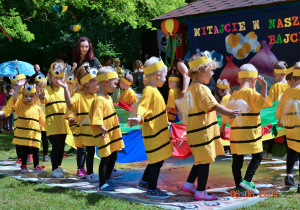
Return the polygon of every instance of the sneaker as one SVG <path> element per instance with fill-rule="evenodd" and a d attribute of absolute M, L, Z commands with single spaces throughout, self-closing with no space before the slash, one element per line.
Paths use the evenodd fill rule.
<path fill-rule="evenodd" d="M 98 189 L 98 190 L 105 191 L 113 191 L 116 189 L 114 187 L 109 185 L 105 183 L 105 184 L 100 187 L 100 185 Z"/>
<path fill-rule="evenodd" d="M 77 169 L 77 178 L 86 178 L 86 174 L 84 172 L 83 168 L 79 169 Z"/>
<path fill-rule="evenodd" d="M 240 186 L 250 191 L 253 191 L 255 195 L 256 194 L 259 194 L 259 190 L 256 189 L 255 185 L 252 181 L 250 182 L 245 181 L 247 180 L 243 180 L 240 184 Z"/>
<path fill-rule="evenodd" d="M 234 190 L 234 191 L 245 192 L 246 190 L 246 189 L 241 187 L 239 188 L 236 187 Z"/>
<path fill-rule="evenodd" d="M 230 155 L 230 151 L 228 150 L 226 150 L 225 153 L 226 155 Z"/>
<path fill-rule="evenodd" d="M 29 171 L 28 167 L 26 166 L 28 165 L 22 165 L 20 166 L 21 170 L 21 173 L 28 173 Z"/>
<path fill-rule="evenodd" d="M 123 171 L 121 171 L 115 168 L 114 168 L 111 175 L 111 178 L 115 177 L 119 177 L 124 175 L 126 173 Z"/>
<path fill-rule="evenodd" d="M 54 170 L 53 170 L 51 174 L 51 177 L 56 178 L 64 178 L 64 176 L 60 169 L 58 168 Z"/>
<path fill-rule="evenodd" d="M 272 160 L 272 154 L 264 153 L 263 156 L 263 158 L 261 159 L 266 160 Z"/>
<path fill-rule="evenodd" d="M 218 200 L 218 197 L 214 194 L 213 193 L 211 194 L 206 191 L 197 191 L 194 196 L 194 199 L 200 201 L 209 201 Z"/>
<path fill-rule="evenodd" d="M 43 162 L 50 162 L 50 159 L 48 155 L 44 155 L 43 158 Z"/>
<path fill-rule="evenodd" d="M 63 174 L 69 174 L 69 172 L 65 169 L 60 166 L 58 166 L 59 171 Z"/>
<path fill-rule="evenodd" d="M 141 179 L 137 185 L 137 188 L 141 190 L 146 190 L 147 192 L 148 188 L 148 182 L 145 182 L 143 181 Z"/>
<path fill-rule="evenodd" d="M 32 163 L 33 161 L 33 154 L 29 154 L 28 157 L 28 163 Z"/>
<path fill-rule="evenodd" d="M 169 195 L 168 194 L 163 192 L 163 191 L 158 188 L 157 188 L 154 190 L 149 189 L 148 188 L 146 197 L 152 198 L 165 199 L 169 198 Z"/>
<path fill-rule="evenodd" d="M 110 185 L 111 186 L 116 187 L 119 185 L 117 183 L 110 179 L 108 179 L 107 181 L 106 179 L 106 184 Z"/>
<path fill-rule="evenodd" d="M 86 180 L 91 183 L 94 183 L 99 182 L 99 178 L 93 173 L 90 175 L 86 175 Z"/>
<path fill-rule="evenodd" d="M 300 184 L 298 184 L 298 188 L 297 193 L 300 193 Z"/>
<path fill-rule="evenodd" d="M 186 191 L 184 192 L 188 192 L 192 194 L 195 194 L 197 191 L 194 184 L 192 183 L 186 182 L 181 186 L 181 190 Z"/>
<path fill-rule="evenodd" d="M 17 165 L 21 165 L 22 163 L 22 159 L 20 158 L 18 158 L 16 162 L 13 164 Z"/>
<path fill-rule="evenodd" d="M 283 161 L 287 161 L 287 155 L 286 153 L 282 159 Z"/>
<path fill-rule="evenodd" d="M 42 173 L 46 170 L 44 170 L 45 166 L 37 166 L 33 169 L 33 173 Z"/>
<path fill-rule="evenodd" d="M 285 179 L 285 185 L 288 186 L 294 186 L 294 181 L 293 177 L 289 176 L 286 176 Z"/>

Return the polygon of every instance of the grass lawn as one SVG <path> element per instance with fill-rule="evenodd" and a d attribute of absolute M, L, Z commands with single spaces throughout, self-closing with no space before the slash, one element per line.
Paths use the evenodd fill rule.
<path fill-rule="evenodd" d="M 27 209 L 39 208 L 48 209 L 80 209 L 84 208 L 89 209 L 155 209 L 157 208 L 134 203 L 114 198 L 111 198 L 82 192 L 75 190 L 57 187 L 49 187 L 45 185 L 17 180 L 11 177 L 0 175 L 0 209 L 20 209 L 18 208 Z M 244 209 L 299 209 L 300 203 L 300 194 L 296 194 L 295 190 L 289 193 L 281 194 L 277 197 L 267 199 L 257 204 L 247 208 L 241 208 Z M 11 143 L 13 135 L 11 134 L 0 134 L 0 159 L 16 158 L 15 146 Z M 273 151 L 273 156 L 283 157 L 285 153 L 285 146 L 281 145 L 275 144 Z M 267 144 L 263 144 L 266 151 Z M 66 149 L 67 151 L 70 147 L 66 145 Z M 51 152 L 51 143 L 49 147 Z"/>

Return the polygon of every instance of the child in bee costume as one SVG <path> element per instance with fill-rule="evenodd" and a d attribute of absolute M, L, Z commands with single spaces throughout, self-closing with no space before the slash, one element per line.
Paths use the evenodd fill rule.
<path fill-rule="evenodd" d="M 248 190 L 254 192 L 254 194 L 259 194 L 259 190 L 256 189 L 255 184 L 251 181 L 262 159 L 263 153 L 262 140 L 260 111 L 264 108 L 272 106 L 272 103 L 270 99 L 267 95 L 267 84 L 263 77 L 259 75 L 257 69 L 251 64 L 245 64 L 240 67 L 238 74 L 238 82 L 240 85 L 239 89 L 233 92 L 227 105 L 227 107 L 233 110 L 239 109 L 242 113 L 236 117 L 238 118 L 231 120 L 222 115 L 222 123 L 220 129 L 221 134 L 225 135 L 225 124 L 231 124 L 230 139 L 230 148 L 233 160 L 232 165 L 232 170 L 236 188 L 240 192 Z M 244 155 L 252 153 L 252 158 L 248 166 L 244 179 L 242 179 L 241 168 L 243 167 Z M 256 81 L 258 81 L 262 87 L 261 94 L 257 93 L 252 87 L 255 87 Z"/>
<path fill-rule="evenodd" d="M 177 111 L 178 111 L 177 108 L 175 101 L 175 100 L 179 99 L 180 95 L 181 95 L 180 82 L 181 82 L 180 77 L 176 74 L 171 74 L 169 78 L 169 89 L 170 87 L 167 104 L 168 121 L 174 123 L 175 119 L 176 119 Z"/>
<path fill-rule="evenodd" d="M 22 93 L 23 98 L 19 98 L 19 91 L 22 86 L 18 86 L 15 91 L 13 97 L 15 102 L 14 107 L 15 112 L 18 116 L 18 122 L 14 134 L 13 143 L 22 146 L 22 159 L 21 172 L 25 173 L 28 172 L 27 162 L 27 158 L 30 148 L 32 146 L 34 167 L 33 172 L 38 173 L 44 172 L 44 167 L 39 165 L 39 152 L 41 137 L 40 125 L 45 126 L 45 117 L 43 112 L 37 104 L 38 100 L 35 87 L 30 85 L 26 85 Z"/>
<path fill-rule="evenodd" d="M 294 66 L 291 81 L 292 86 L 284 92 L 282 96 L 277 110 L 275 114 L 278 119 L 280 120 L 279 124 L 281 127 L 284 123 L 286 133 L 286 137 L 288 146 L 287 163 L 287 175 L 285 179 L 286 185 L 290 186 L 294 186 L 293 173 L 293 168 L 298 156 L 300 159 L 300 64 L 298 63 Z M 298 184 L 298 189 L 297 193 L 300 193 L 300 184 Z M 299 169 L 299 178 L 300 176 L 300 167 Z"/>

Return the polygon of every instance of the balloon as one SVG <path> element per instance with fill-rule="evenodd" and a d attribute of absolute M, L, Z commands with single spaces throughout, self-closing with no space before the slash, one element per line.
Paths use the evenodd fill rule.
<path fill-rule="evenodd" d="M 177 32 L 179 27 L 179 23 L 177 19 L 166 19 L 168 20 L 164 20 L 161 24 L 161 28 L 163 32 L 169 36 L 170 33 L 171 37 L 173 35 Z"/>
<path fill-rule="evenodd" d="M 72 32 L 76 32 L 80 30 L 81 29 L 81 25 L 70 25 L 69 28 Z"/>
<path fill-rule="evenodd" d="M 66 6 L 54 5 L 53 7 L 56 12 L 60 13 L 64 13 L 68 8 L 68 6 Z"/>

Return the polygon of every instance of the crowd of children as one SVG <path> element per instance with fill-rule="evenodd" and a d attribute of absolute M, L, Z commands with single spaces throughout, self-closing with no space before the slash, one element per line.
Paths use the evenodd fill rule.
<path fill-rule="evenodd" d="M 242 192 L 248 190 L 260 194 L 252 179 L 263 157 L 271 157 L 274 140 L 270 140 L 268 152 L 263 154 L 260 112 L 263 108 L 272 106 L 272 102 L 280 101 L 275 115 L 279 120 L 278 126 L 285 126 L 287 145 L 287 175 L 284 182 L 288 186 L 294 186 L 293 167 L 300 153 L 300 115 L 299 111 L 300 89 L 300 62 L 288 70 L 285 62 L 280 61 L 274 65 L 274 74 L 278 82 L 271 87 L 267 96 L 267 83 L 252 64 L 245 64 L 240 67 L 238 74 L 239 88 L 231 94 L 229 81 L 218 79 L 216 93 L 221 100 L 220 105 L 207 86 L 213 75 L 217 65 L 208 52 L 203 52 L 191 56 L 187 73 L 192 82 L 183 92 L 183 80 L 187 80 L 173 66 L 167 78 L 167 67 L 160 58 L 152 57 L 143 64 L 139 60 L 134 63 L 136 74 L 124 73 L 120 65 L 120 60 L 106 57 L 104 67 L 94 68 L 87 61 L 72 70 L 70 75 L 65 74 L 66 64 L 58 61 L 51 64 L 48 79 L 50 86 L 43 75 L 35 74 L 33 80 L 26 80 L 24 73 L 10 77 L 13 93 L 5 105 L 6 97 L 2 86 L 0 90 L 0 129 L 3 129 L 3 116 L 9 117 L 13 111 L 15 118 L 13 145 L 15 143 L 18 159 L 21 163 L 21 172 L 28 173 L 28 155 L 32 153 L 34 167 L 33 173 L 44 173 L 44 167 L 39 165 L 39 149 L 42 142 L 44 152 L 43 161 L 48 160 L 48 138 L 52 145 L 51 158 L 52 170 L 51 177 L 62 178 L 67 172 L 62 166 L 65 144 L 67 135 L 73 134 L 77 151 L 77 178 L 85 178 L 90 182 L 99 183 L 99 190 L 113 191 L 119 184 L 111 179 L 119 151 L 125 147 L 117 115 L 110 95 L 117 87 L 122 93 L 117 97 L 118 101 L 132 105 L 138 103 L 135 117 L 127 119 L 130 126 L 143 124 L 142 135 L 149 163 L 145 169 L 137 187 L 147 191 L 147 197 L 165 199 L 170 196 L 157 187 L 160 170 L 166 159 L 172 156 L 173 148 L 169 124 L 175 122 L 179 111 L 185 116 L 187 140 L 195 161 L 187 178 L 181 187 L 182 190 L 193 194 L 196 200 L 218 200 L 217 196 L 206 191 L 210 163 L 213 163 L 218 155 L 225 154 L 221 139 L 225 134 L 225 125 L 230 123 L 230 151 L 232 155 L 232 171 L 236 189 Z M 101 160 L 97 177 L 93 170 L 94 157 L 96 147 Z M 169 93 L 167 104 L 158 89 L 164 85 L 168 78 Z M 241 171 L 245 154 L 252 157 L 243 179 Z M 140 99 L 131 87 L 133 83 L 138 83 L 137 88 L 143 91 Z M 178 101 L 185 103 L 187 109 L 177 109 Z M 217 119 L 217 111 L 222 117 L 222 123 L 219 129 Z M 256 81 L 262 86 L 260 94 L 255 91 Z M 229 148 L 224 149 L 229 153 Z"/>

